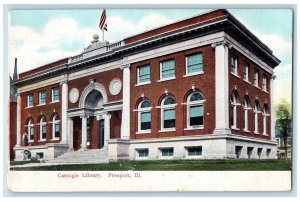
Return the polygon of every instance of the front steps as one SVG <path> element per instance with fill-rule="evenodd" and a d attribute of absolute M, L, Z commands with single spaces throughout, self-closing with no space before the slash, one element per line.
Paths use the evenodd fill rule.
<path fill-rule="evenodd" d="M 79 164 L 98 163 L 107 163 L 109 162 L 108 157 L 108 153 L 107 148 L 104 148 L 100 149 L 90 149 L 82 151 L 83 150 L 73 151 L 69 151 L 57 157 L 57 158 L 46 161 L 46 163 L 65 164 Z"/>

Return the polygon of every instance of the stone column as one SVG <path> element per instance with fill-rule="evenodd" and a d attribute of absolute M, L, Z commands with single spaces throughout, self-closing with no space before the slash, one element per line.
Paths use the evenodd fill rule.
<path fill-rule="evenodd" d="M 107 111 L 107 113 L 103 115 L 104 121 L 104 146 L 107 147 L 108 145 L 108 141 L 110 138 L 110 122 L 111 116 Z"/>
<path fill-rule="evenodd" d="M 123 106 L 122 113 L 121 132 L 121 138 L 124 139 L 129 139 L 130 135 L 130 64 L 125 64 L 127 65 L 122 65 L 121 68 L 123 71 Z"/>
<path fill-rule="evenodd" d="M 231 47 L 229 43 L 226 40 L 212 44 L 212 47 L 215 48 L 215 112 L 216 110 L 215 119 L 215 127 L 214 134 L 230 134 L 231 132 L 230 128 L 229 127 L 229 97 L 228 93 L 229 89 L 229 79 L 228 52 L 228 48 L 230 48 Z"/>
<path fill-rule="evenodd" d="M 16 147 L 20 147 L 22 143 L 21 130 L 21 97 L 20 93 L 17 93 L 17 122 L 15 123 L 17 123 L 16 127 L 17 125 L 16 132 Z"/>
<path fill-rule="evenodd" d="M 68 129 L 69 127 L 68 131 L 68 135 L 69 147 L 69 151 L 73 151 L 73 121 L 72 117 L 68 117 Z"/>
<path fill-rule="evenodd" d="M 61 82 L 62 87 L 62 91 L 61 108 L 62 112 L 61 121 L 61 126 L 62 130 L 61 135 L 61 144 L 67 144 L 67 135 L 68 129 L 67 118 L 68 100 L 68 88 L 67 81 L 62 81 L 64 82 Z"/>
<path fill-rule="evenodd" d="M 271 136 L 271 140 L 276 141 L 275 136 L 275 113 L 274 96 L 274 81 L 276 78 L 275 74 L 274 76 L 273 74 L 272 77 L 270 80 L 270 96 L 271 112 L 270 110 L 271 114 L 271 120 L 270 118 L 271 123 L 271 127 L 270 131 Z"/>
<path fill-rule="evenodd" d="M 81 135 L 82 139 L 81 146 L 81 150 L 86 150 L 87 146 L 87 116 L 81 116 L 82 120 L 82 137 Z"/>

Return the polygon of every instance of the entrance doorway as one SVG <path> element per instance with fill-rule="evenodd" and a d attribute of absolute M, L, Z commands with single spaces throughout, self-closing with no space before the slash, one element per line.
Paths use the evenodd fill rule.
<path fill-rule="evenodd" d="M 104 119 L 102 119 L 98 121 L 98 133 L 99 145 L 99 149 L 103 148 L 104 146 Z"/>
<path fill-rule="evenodd" d="M 75 151 L 80 149 L 81 147 L 81 143 L 82 127 L 81 118 L 79 117 L 74 117 L 73 120 L 73 148 Z"/>

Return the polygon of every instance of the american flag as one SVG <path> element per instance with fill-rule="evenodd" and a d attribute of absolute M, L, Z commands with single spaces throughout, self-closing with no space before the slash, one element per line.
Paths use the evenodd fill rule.
<path fill-rule="evenodd" d="M 107 31 L 106 16 L 106 10 L 104 9 L 101 15 L 99 24 L 99 28 L 103 31 L 103 30 Z"/>

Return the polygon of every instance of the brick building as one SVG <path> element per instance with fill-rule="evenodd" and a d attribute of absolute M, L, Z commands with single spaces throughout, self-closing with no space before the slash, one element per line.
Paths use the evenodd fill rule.
<path fill-rule="evenodd" d="M 88 161 L 89 155 L 95 157 L 100 161 L 174 159 L 266 158 L 276 158 L 276 142 L 274 138 L 274 125 L 272 107 L 273 70 L 280 62 L 272 53 L 270 49 L 248 30 L 226 10 L 216 10 L 126 38 L 116 43 L 100 42 L 95 34 L 92 42 L 81 54 L 54 62 L 30 71 L 19 74 L 18 80 L 13 83 L 18 87 L 17 109 L 17 143 L 14 149 L 17 160 L 24 160 L 24 154 L 53 161 L 71 161 L 76 159 Z"/>

